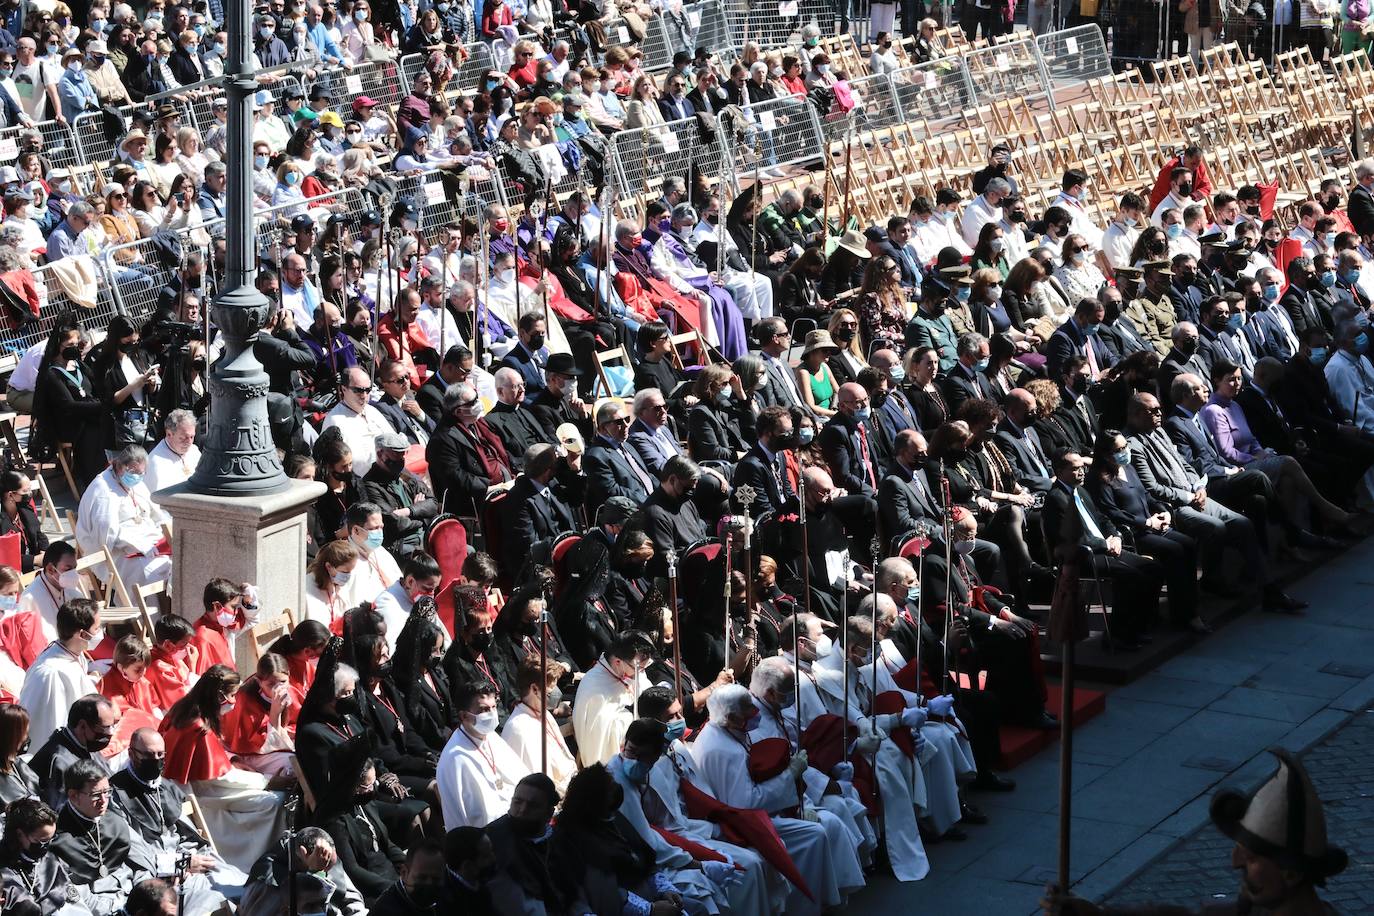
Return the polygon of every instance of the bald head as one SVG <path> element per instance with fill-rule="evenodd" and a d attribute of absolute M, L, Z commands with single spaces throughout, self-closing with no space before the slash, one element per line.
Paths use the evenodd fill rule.
<path fill-rule="evenodd" d="M 508 367 L 503 367 L 494 374 L 494 381 L 497 397 L 500 402 L 508 406 L 513 406 L 522 400 L 525 394 L 526 387 L 523 376 L 516 370 Z"/>
<path fill-rule="evenodd" d="M 130 738 L 130 749 L 140 754 L 147 755 L 160 755 L 165 753 L 165 742 L 161 734 L 154 728 L 145 727 L 136 730 Z"/>
<path fill-rule="evenodd" d="M 869 406 L 869 398 L 867 390 L 861 385 L 851 382 L 843 384 L 840 388 L 838 396 L 837 407 L 840 411 L 852 416 L 859 410 Z"/>
<path fill-rule="evenodd" d="M 833 478 L 822 468 L 812 466 L 804 471 L 806 494 L 808 505 L 813 508 L 828 503 L 831 498 L 834 488 Z"/>
<path fill-rule="evenodd" d="M 874 367 L 885 373 L 889 373 L 892 369 L 900 364 L 900 358 L 896 352 L 891 349 L 884 348 L 874 351 L 869 358 L 869 364 Z"/>
<path fill-rule="evenodd" d="M 1033 417 L 1036 404 L 1034 396 L 1024 389 L 1018 388 L 1010 391 L 1004 402 L 1004 410 L 1008 419 L 1017 425 L 1024 428 Z"/>

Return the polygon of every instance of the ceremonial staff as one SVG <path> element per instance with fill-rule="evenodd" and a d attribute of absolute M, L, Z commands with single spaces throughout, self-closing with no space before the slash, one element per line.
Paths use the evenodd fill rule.
<path fill-rule="evenodd" d="M 682 666 L 680 644 L 681 634 L 677 601 L 677 552 L 671 547 L 667 549 L 665 557 L 668 574 L 669 603 L 674 635 L 673 648 L 674 676 L 674 688 L 679 700 L 685 707 L 681 674 Z"/>
<path fill-rule="evenodd" d="M 849 702 L 849 685 L 848 668 L 850 661 L 848 654 L 848 618 L 847 609 L 849 589 L 851 579 L 850 558 L 847 548 L 841 555 L 843 567 L 843 585 L 840 626 L 841 630 L 841 655 L 842 661 L 840 669 L 843 676 L 844 700 L 840 731 L 843 759 L 847 763 L 849 759 L 849 744 L 847 737 Z"/>
<path fill-rule="evenodd" d="M 1093 557 L 1089 548 L 1083 547 L 1073 551 L 1061 568 L 1052 600 L 1048 627 L 1050 637 L 1060 643 L 1062 648 L 1060 725 L 1061 735 L 1059 786 L 1058 887 L 1066 892 L 1070 885 L 1071 820 L 1072 786 L 1074 668 L 1076 643 L 1089 635 L 1087 608 L 1080 595 L 1080 570 L 1085 567 L 1092 570 Z"/>
<path fill-rule="evenodd" d="M 944 660 L 942 675 L 942 694 L 948 693 L 950 670 L 949 633 L 954 610 L 952 590 L 952 524 L 953 510 L 948 477 L 946 473 L 943 458 L 941 458 L 938 465 L 944 508 L 942 515 L 942 521 L 945 544 L 945 612 L 943 624 L 943 639 L 942 648 Z"/>
<path fill-rule="evenodd" d="M 541 686 L 540 695 L 541 773 L 547 775 L 548 769 L 548 760 L 547 687 L 548 683 L 547 672 L 548 598 L 546 588 L 543 598 L 544 607 L 539 614 L 540 640 Z"/>
<path fill-rule="evenodd" d="M 802 535 L 802 576 L 804 595 L 804 609 L 807 614 L 811 613 L 811 586 L 809 576 L 809 556 L 807 526 L 806 486 L 804 469 L 800 469 L 800 458 L 799 460 L 798 488 L 799 492 L 799 523 Z"/>
<path fill-rule="evenodd" d="M 485 353 L 481 345 L 486 333 L 485 321 L 480 316 L 482 308 L 490 308 L 486 305 L 490 300 L 490 239 L 486 229 L 486 221 L 479 216 L 478 224 L 479 232 L 480 262 L 478 266 L 479 274 L 476 278 L 483 289 L 481 301 L 475 304 L 473 322 L 474 333 L 473 335 L 474 353 L 480 356 L 485 355 L 488 359 L 491 354 Z M 475 365 L 480 362 L 475 358 Z"/>

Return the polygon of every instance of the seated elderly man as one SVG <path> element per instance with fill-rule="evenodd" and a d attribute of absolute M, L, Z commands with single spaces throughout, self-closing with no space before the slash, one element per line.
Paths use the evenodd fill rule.
<path fill-rule="evenodd" d="M 450 385 L 443 394 L 441 415 L 437 427 L 426 448 L 426 453 L 433 489 L 443 511 L 465 516 L 473 516 L 492 490 L 508 488 L 515 476 L 505 447 L 496 433 L 481 416 L 482 409 L 476 388 L 465 382 Z"/>
<path fill-rule="evenodd" d="M 171 547 L 164 536 L 162 525 L 170 522 L 170 517 L 154 503 L 144 478 L 148 463 L 148 454 L 141 446 L 130 445 L 117 454 L 111 466 L 86 489 L 79 504 L 76 537 L 84 555 L 108 548 L 124 585 L 130 589 L 169 580 L 172 573 Z M 95 569 L 106 581 L 111 573 L 101 565 Z"/>
<path fill-rule="evenodd" d="M 149 492 L 157 492 L 165 488 L 188 480 L 195 471 L 201 454 L 194 442 L 196 431 L 196 420 L 194 414 L 187 410 L 178 409 L 170 412 L 165 420 L 165 436 L 149 454 L 146 482 Z"/>
<path fill-rule="evenodd" d="M 110 816 L 111 792 L 109 775 L 103 764 L 90 760 L 80 760 L 67 771 L 66 803 L 58 812 L 56 833 L 52 839 L 52 851 L 65 866 L 78 893 L 77 900 L 96 913 L 112 913 L 124 902 L 139 875 L 154 874 L 156 867 L 152 851 L 145 843 L 134 841 L 127 822 L 121 815 Z M 198 901 L 215 906 L 224 900 L 220 895 L 209 892 L 208 898 Z M 197 912 L 206 912 L 209 908 L 193 908 Z"/>
<path fill-rule="evenodd" d="M 365 476 L 376 460 L 376 436 L 393 433 L 393 428 L 384 415 L 368 401 L 373 386 L 368 373 L 360 367 L 348 367 L 341 372 L 338 392 L 340 402 L 326 415 L 321 431 L 337 426 L 353 456 L 353 471 L 360 477 Z"/>

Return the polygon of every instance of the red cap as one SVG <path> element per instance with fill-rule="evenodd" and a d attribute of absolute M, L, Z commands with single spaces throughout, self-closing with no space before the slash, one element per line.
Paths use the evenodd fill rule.
<path fill-rule="evenodd" d="M 368 96 L 364 95 L 355 99 L 352 103 L 352 109 L 356 112 L 361 108 L 371 106 L 375 106 L 379 103 Z"/>

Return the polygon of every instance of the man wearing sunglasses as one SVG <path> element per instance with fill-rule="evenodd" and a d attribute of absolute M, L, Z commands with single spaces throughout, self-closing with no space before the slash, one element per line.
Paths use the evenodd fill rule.
<path fill-rule="evenodd" d="M 371 379 L 365 370 L 357 366 L 344 369 L 341 373 L 338 391 L 339 403 L 326 415 L 321 432 L 337 426 L 353 455 L 353 472 L 361 477 L 366 475 L 376 460 L 376 437 L 395 432 L 380 411 L 369 403 L 372 387 Z"/>

